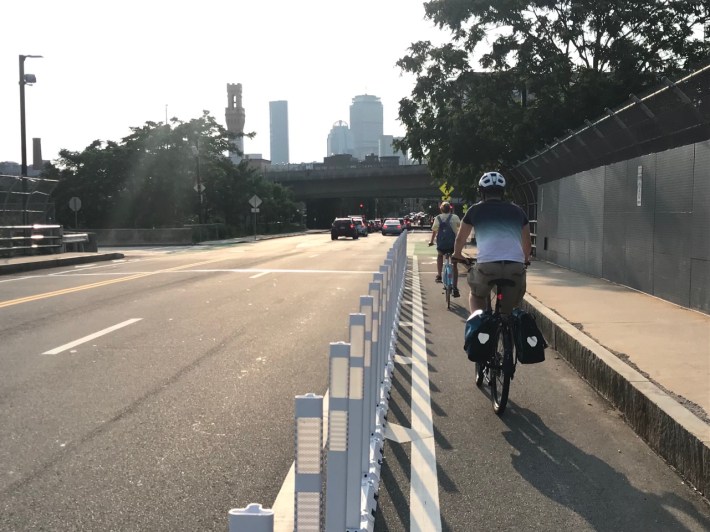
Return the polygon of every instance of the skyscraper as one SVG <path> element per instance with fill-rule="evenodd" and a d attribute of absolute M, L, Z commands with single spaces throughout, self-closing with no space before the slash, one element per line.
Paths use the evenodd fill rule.
<path fill-rule="evenodd" d="M 357 158 L 362 160 L 368 155 L 373 154 L 377 155 L 379 152 L 379 143 L 380 139 L 383 134 L 383 108 L 379 97 L 371 95 L 358 95 L 353 98 L 350 108 L 350 126 L 353 138 L 353 155 Z"/>
<path fill-rule="evenodd" d="M 346 154 L 353 155 L 353 138 L 349 127 L 347 123 L 343 121 L 336 121 L 333 125 L 327 139 L 327 156 Z"/>
<path fill-rule="evenodd" d="M 242 104 L 242 84 L 227 84 L 228 100 L 228 105 L 225 111 L 226 122 L 228 131 L 237 134 L 243 134 L 245 121 L 245 110 Z M 230 150 L 229 155 L 233 163 L 237 164 L 241 161 L 244 151 L 244 140 L 241 136 L 234 140 L 234 150 Z"/>
<path fill-rule="evenodd" d="M 273 101 L 269 102 L 270 116 L 270 159 L 272 164 L 289 164 L 289 147 L 288 124 L 288 101 L 280 100 L 282 101 Z"/>

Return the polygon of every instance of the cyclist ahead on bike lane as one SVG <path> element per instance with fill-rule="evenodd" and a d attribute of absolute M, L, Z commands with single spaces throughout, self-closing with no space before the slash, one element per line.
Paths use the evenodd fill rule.
<path fill-rule="evenodd" d="M 479 179 L 479 190 L 482 201 L 478 202 L 467 211 L 462 221 L 455 243 L 453 257 L 457 259 L 464 259 L 462 252 L 472 229 L 475 229 L 477 247 L 478 251 L 476 264 L 469 271 L 467 279 L 471 292 L 469 296 L 469 305 L 472 313 L 486 308 L 486 298 L 490 297 L 491 287 L 490 282 L 495 279 L 508 279 L 514 282 L 515 286 L 504 286 L 501 313 L 508 314 L 521 303 L 526 290 L 525 263 L 531 259 L 532 245 L 528 218 L 520 207 L 503 199 L 506 183 L 505 179 L 499 172 L 487 172 Z"/>
<path fill-rule="evenodd" d="M 436 239 L 437 257 L 437 275 L 435 279 L 436 282 L 442 282 L 442 277 L 443 259 L 446 254 L 453 254 L 455 241 L 461 222 L 460 218 L 454 213 L 451 204 L 445 201 L 440 204 L 441 214 L 437 215 L 434 220 L 432 226 L 432 233 L 429 245 L 433 245 Z M 458 289 L 458 270 L 455 266 L 453 269 L 453 297 L 460 297 L 460 293 Z"/>

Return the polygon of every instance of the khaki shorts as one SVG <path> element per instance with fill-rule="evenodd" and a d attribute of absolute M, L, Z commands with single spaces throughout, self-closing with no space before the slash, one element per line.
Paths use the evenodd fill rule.
<path fill-rule="evenodd" d="M 502 287 L 503 298 L 501 302 L 501 313 L 510 314 L 514 308 L 519 306 L 526 291 L 526 270 L 524 264 L 516 262 L 491 262 L 489 263 L 476 263 L 468 273 L 467 281 L 474 296 L 482 298 L 488 297 L 495 286 L 490 284 L 494 279 L 508 279 L 514 281 L 516 286 L 506 286 Z"/>

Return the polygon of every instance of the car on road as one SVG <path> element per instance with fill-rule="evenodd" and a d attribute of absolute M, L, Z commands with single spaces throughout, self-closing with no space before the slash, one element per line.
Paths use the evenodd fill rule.
<path fill-rule="evenodd" d="M 367 224 L 364 217 L 361 215 L 348 215 L 354 222 L 359 235 L 362 236 L 368 236 L 369 232 Z"/>
<path fill-rule="evenodd" d="M 381 231 L 382 235 L 389 235 L 387 234 L 395 235 L 400 235 L 403 231 L 403 224 L 400 220 L 396 219 L 388 219 L 383 223 Z"/>
<path fill-rule="evenodd" d="M 335 240 L 342 236 L 357 239 L 359 238 L 359 233 L 356 227 L 355 221 L 351 218 L 347 217 L 341 217 L 339 218 L 335 218 L 331 227 L 331 239 Z"/>

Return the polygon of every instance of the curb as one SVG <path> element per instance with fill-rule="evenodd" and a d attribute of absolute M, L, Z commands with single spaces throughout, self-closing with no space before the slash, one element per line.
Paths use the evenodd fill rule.
<path fill-rule="evenodd" d="M 558 351 L 591 386 L 623 414 L 627 423 L 642 439 L 689 483 L 705 497 L 710 490 L 710 427 L 644 376 L 535 299 L 526 295 L 521 307 L 535 316 L 538 325 L 552 349 Z"/>
<path fill-rule="evenodd" d="M 104 253 L 98 255 L 57 258 L 31 262 L 20 262 L 12 264 L 8 264 L 0 265 L 0 275 L 10 274 L 49 268 L 60 267 L 102 261 L 124 259 L 123 253 Z"/>

